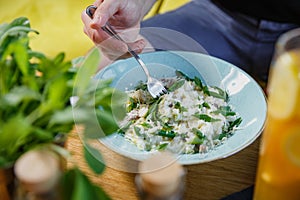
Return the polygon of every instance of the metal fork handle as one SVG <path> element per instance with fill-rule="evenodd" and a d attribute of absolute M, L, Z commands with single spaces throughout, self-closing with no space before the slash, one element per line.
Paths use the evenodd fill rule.
<path fill-rule="evenodd" d="M 105 32 L 112 36 L 116 39 L 120 40 L 121 41 L 125 44 L 126 44 L 128 51 L 137 61 L 142 67 L 144 71 L 148 78 L 150 76 L 149 72 L 145 64 L 134 50 L 132 50 L 128 44 L 120 37 L 110 25 L 108 22 L 107 22 L 105 26 L 101 27 Z"/>
<path fill-rule="evenodd" d="M 104 31 L 111 36 L 118 40 L 124 42 L 122 43 L 126 44 L 128 52 L 134 57 L 143 69 L 149 80 L 150 76 L 150 74 L 145 64 L 134 50 L 133 51 L 130 47 L 118 34 L 110 25 L 108 22 L 104 25 L 106 26 L 101 27 L 103 31 Z M 96 6 L 91 5 L 86 8 L 86 13 L 92 20 L 94 12 L 97 8 Z"/>

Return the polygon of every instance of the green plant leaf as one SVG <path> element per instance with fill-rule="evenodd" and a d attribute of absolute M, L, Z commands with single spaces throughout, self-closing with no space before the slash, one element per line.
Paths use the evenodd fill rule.
<path fill-rule="evenodd" d="M 10 159 L 8 160 L 15 159 L 20 155 L 19 148 L 26 143 L 28 139 L 27 138 L 30 133 L 32 129 L 31 124 L 28 123 L 23 116 L 19 114 L 14 117 L 10 118 L 6 123 L 1 124 L 0 131 L 0 150 L 1 156 L 4 156 Z"/>
<path fill-rule="evenodd" d="M 85 159 L 87 162 L 90 168 L 92 169 L 94 173 L 99 174 L 103 173 L 105 166 L 104 161 L 100 152 L 99 151 L 88 144 L 86 143 L 84 143 L 84 155 Z"/>
<path fill-rule="evenodd" d="M 116 132 L 119 128 L 118 122 L 116 118 L 113 115 L 110 110 L 101 109 L 101 108 L 97 109 L 97 107 L 93 112 L 93 113 L 89 112 L 85 122 L 84 119 L 80 119 L 83 121 L 79 121 L 80 116 L 85 117 L 83 115 L 84 111 L 80 113 L 80 110 L 76 110 L 74 116 L 75 120 L 75 124 L 79 124 L 84 125 L 85 128 L 84 133 L 84 137 L 90 139 L 98 139 L 106 136 Z"/>
<path fill-rule="evenodd" d="M 34 91 L 29 88 L 25 86 L 19 86 L 21 87 L 16 87 L 14 88 L 8 93 L 4 96 L 3 97 L 3 104 L 4 102 L 6 106 L 16 106 L 20 104 L 21 102 L 26 101 L 34 100 L 38 101 L 41 100 L 41 96 L 38 92 Z"/>
<path fill-rule="evenodd" d="M 28 43 L 28 38 L 23 38 L 21 41 L 21 39 L 15 42 L 16 43 L 11 43 L 9 47 L 12 47 L 13 55 L 14 55 L 19 68 L 20 68 L 20 71 L 24 74 L 22 75 L 27 76 L 29 71 L 28 68 L 28 56 L 26 44 Z"/>
<path fill-rule="evenodd" d="M 86 57 L 79 69 L 76 78 L 75 87 L 77 90 L 76 96 L 83 96 L 88 86 L 89 86 L 90 80 L 94 75 L 98 68 L 99 63 L 100 59 L 100 54 L 98 49 L 97 48 L 93 48 Z"/>
<path fill-rule="evenodd" d="M 104 110 L 96 110 L 96 111 L 98 118 L 100 126 L 103 131 L 106 135 L 109 135 L 113 133 L 117 130 L 119 129 L 118 123 L 114 117 L 111 112 Z"/>
<path fill-rule="evenodd" d="M 72 123 L 74 122 L 73 109 L 74 108 L 69 107 L 68 108 L 54 112 L 54 113 L 51 117 L 49 123 L 49 127 L 53 126 L 55 124 L 67 124 Z M 87 116 L 83 115 L 86 113 L 86 110 L 79 110 L 83 112 L 84 113 L 80 115 L 82 116 L 86 119 Z"/>
<path fill-rule="evenodd" d="M 110 200 L 111 198 L 106 194 L 104 190 L 92 183 L 86 175 L 76 167 L 65 172 L 62 182 L 63 199 L 66 200 L 94 200 L 98 199 L 105 200 Z"/>

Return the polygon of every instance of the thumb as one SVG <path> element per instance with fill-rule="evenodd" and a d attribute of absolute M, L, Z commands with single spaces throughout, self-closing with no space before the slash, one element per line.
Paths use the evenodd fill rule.
<path fill-rule="evenodd" d="M 117 2 L 111 1 L 104 1 L 98 5 L 96 10 L 93 16 L 93 19 L 91 23 L 91 27 L 97 29 L 98 29 L 105 25 L 108 20 L 116 13 L 117 13 L 120 6 L 120 2 L 118 0 Z"/>

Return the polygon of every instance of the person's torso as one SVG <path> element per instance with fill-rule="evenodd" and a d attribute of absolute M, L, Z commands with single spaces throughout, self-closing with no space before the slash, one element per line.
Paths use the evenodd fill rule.
<path fill-rule="evenodd" d="M 213 2 L 217 2 L 225 8 L 229 10 L 238 12 L 249 15 L 256 18 L 261 19 L 275 21 L 280 22 L 295 23 L 300 24 L 300 0 L 250 0 L 246 1 L 238 0 L 213 0 Z"/>

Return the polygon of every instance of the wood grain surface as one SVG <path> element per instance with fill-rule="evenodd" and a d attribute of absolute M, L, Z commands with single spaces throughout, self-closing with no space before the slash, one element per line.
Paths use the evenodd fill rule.
<path fill-rule="evenodd" d="M 185 199 L 190 200 L 216 200 L 246 188 L 254 184 L 256 171 L 260 138 L 260 137 L 250 145 L 241 151 L 229 157 L 208 163 L 184 166 L 187 171 L 185 195 Z M 93 145 L 99 148 L 107 166 L 103 174 L 99 175 L 95 175 L 88 167 L 83 157 L 82 144 L 79 136 L 75 130 L 69 136 L 67 143 L 67 149 L 73 153 L 73 161 L 68 161 L 68 166 L 71 166 L 75 163 L 90 177 L 93 182 L 101 186 L 110 196 L 113 200 L 134 200 L 138 199 L 138 194 L 136 189 L 134 180 L 136 175 L 135 172 L 138 162 L 124 157 L 117 154 L 106 147 L 99 142 L 93 142 Z"/>

